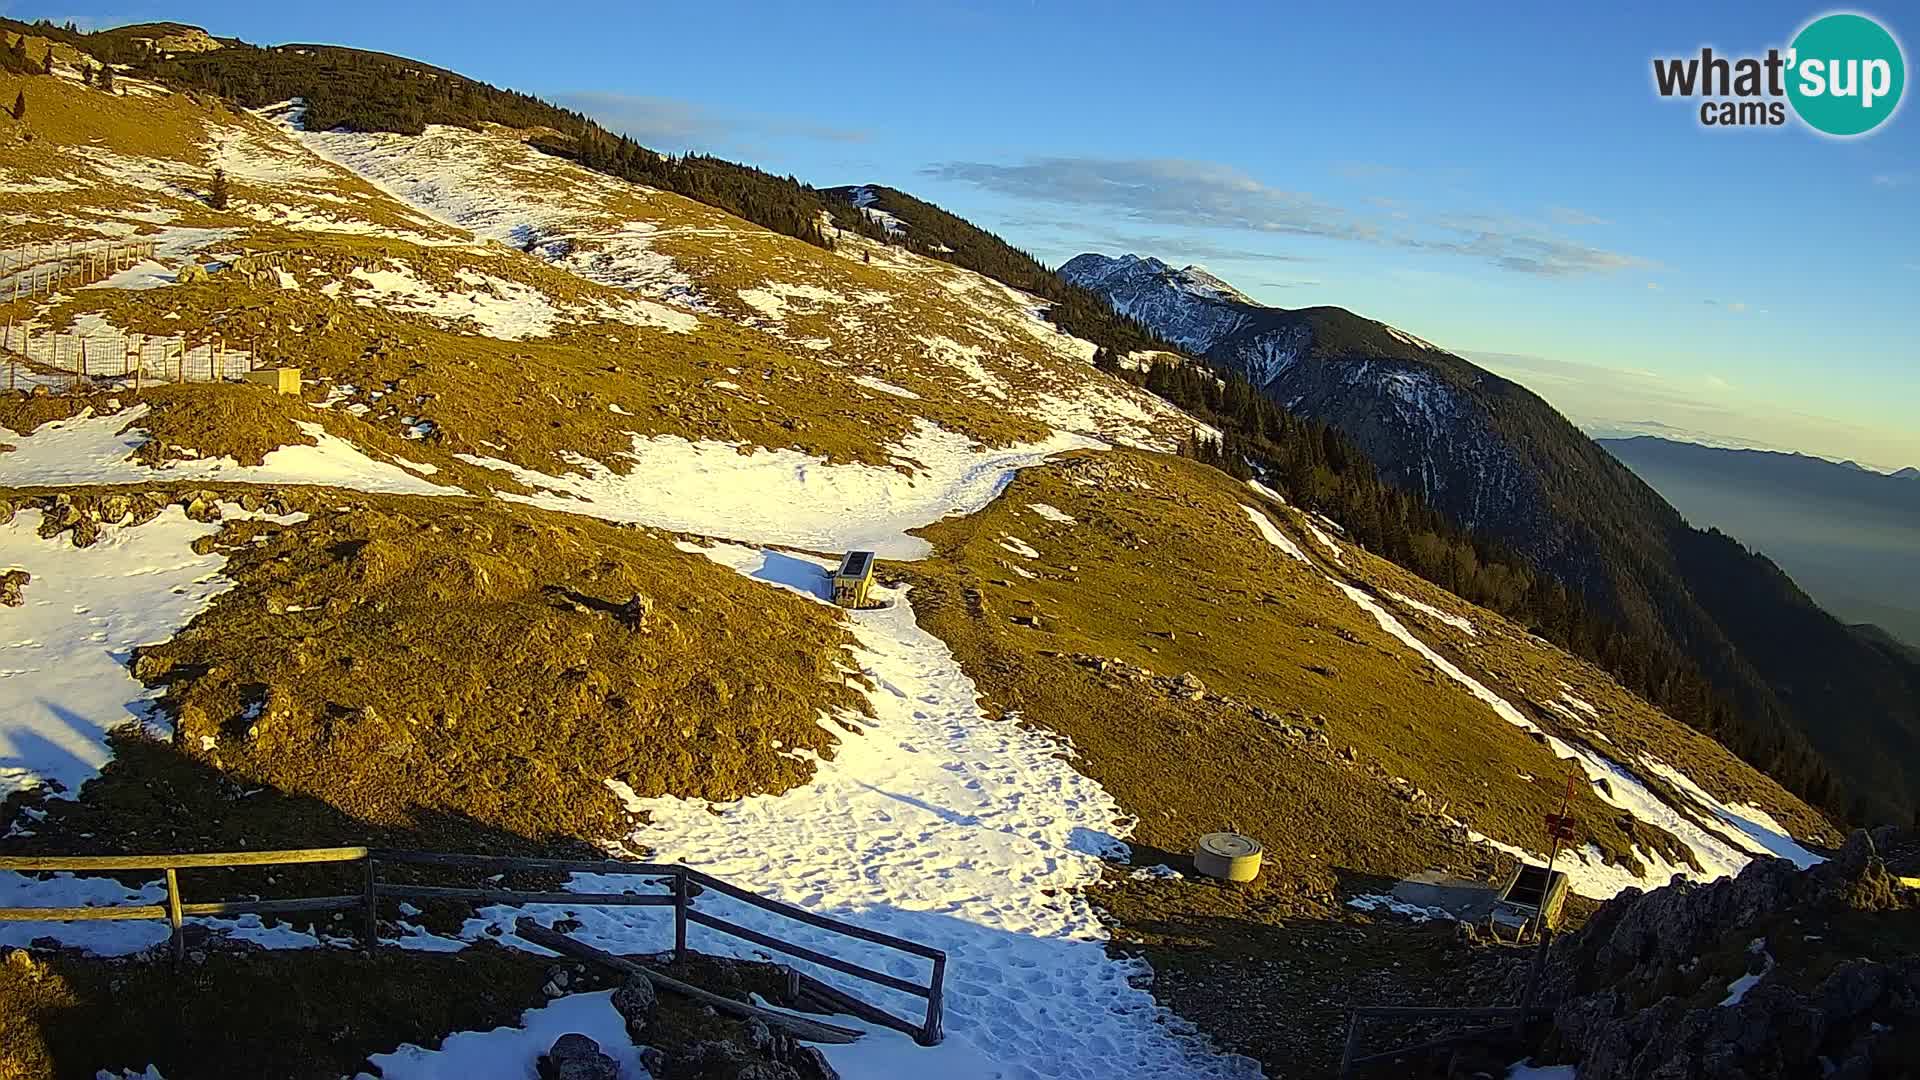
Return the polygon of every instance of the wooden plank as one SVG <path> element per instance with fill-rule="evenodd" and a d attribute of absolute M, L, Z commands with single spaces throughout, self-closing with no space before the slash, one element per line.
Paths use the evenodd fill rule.
<path fill-rule="evenodd" d="M 473 888 L 406 885 L 380 882 L 374 885 L 375 895 L 379 897 L 439 900 L 462 900 L 483 903 L 516 905 L 543 904 L 582 906 L 667 906 L 674 904 L 674 896 L 658 894 L 547 892 L 523 891 L 495 888 Z"/>
<path fill-rule="evenodd" d="M 126 905 L 94 907 L 34 907 L 0 908 L 0 921 L 77 921 L 143 919 L 165 919 L 169 915 L 165 905 Z"/>
<path fill-rule="evenodd" d="M 687 911 L 688 920 L 755 943 L 879 985 L 924 998 L 931 996 L 928 988 L 906 980 L 773 937 L 708 914 L 697 909 Z"/>
<path fill-rule="evenodd" d="M 21 871 L 96 871 L 149 870 L 339 862 L 364 859 L 369 851 L 364 847 L 334 847 L 328 848 L 186 854 L 75 856 L 33 856 L 0 858 L 0 870 Z"/>
<path fill-rule="evenodd" d="M 1508 1019 L 1550 1015 L 1549 1010 L 1522 1006 L 1472 1007 L 1435 1007 L 1364 1006 L 1350 1008 L 1351 1013 L 1370 1017 L 1440 1018 L 1448 1016 L 1466 1018 Z"/>
<path fill-rule="evenodd" d="M 902 1019 L 812 976 L 796 971 L 799 981 L 801 994 L 809 995 L 829 1009 L 917 1037 L 922 1026 Z"/>
<path fill-rule="evenodd" d="M 734 1015 L 763 1021 L 769 1026 L 806 1041 L 834 1044 L 849 1044 L 863 1037 L 864 1032 L 766 1009 L 710 992 L 627 959 L 607 953 L 540 925 L 529 917 L 522 916 L 516 922 L 516 934 L 526 940 L 564 954 L 597 962 L 621 971 L 648 979 L 657 989 L 675 992 Z"/>
<path fill-rule="evenodd" d="M 1466 1045 L 1515 1043 L 1513 1028 L 1503 1025 L 1498 1027 L 1476 1029 L 1450 1036 L 1351 1059 L 1343 1065 L 1343 1070 L 1361 1069 L 1397 1062 L 1407 1057 Z"/>
<path fill-rule="evenodd" d="M 897 949 L 932 960 L 944 957 L 945 953 L 929 946 L 820 915 L 810 911 L 763 897 L 691 868 L 685 868 L 687 876 L 702 885 L 749 904 L 823 929 Z"/>
<path fill-rule="evenodd" d="M 624 862 L 613 860 L 555 859 L 467 854 L 449 854 L 415 851 L 376 849 L 372 854 L 379 862 L 421 865 L 451 866 L 502 871 L 542 871 L 669 876 L 678 874 L 680 867 L 673 865 Z"/>
<path fill-rule="evenodd" d="M 186 903 L 182 905 L 183 914 L 190 916 L 229 916 L 249 914 L 273 914 L 295 912 L 345 910 L 359 905 L 361 898 L 356 895 L 222 902 Z"/>

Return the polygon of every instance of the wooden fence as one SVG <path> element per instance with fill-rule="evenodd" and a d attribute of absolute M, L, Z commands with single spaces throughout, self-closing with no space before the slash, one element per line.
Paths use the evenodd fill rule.
<path fill-rule="evenodd" d="M 89 243 L 62 243 L 30 246 L 0 251 L 0 299 L 15 300 L 57 290 L 68 284 L 90 284 L 156 255 L 156 242 L 152 240 L 105 240 Z"/>
<path fill-rule="evenodd" d="M 6 360 L 6 389 L 13 390 L 24 384 L 49 384 L 72 389 L 101 379 L 131 382 L 137 387 L 145 382 L 213 382 L 242 377 L 254 367 L 258 349 L 233 350 L 220 333 L 191 338 L 185 335 L 165 336 L 118 332 L 92 334 L 39 331 L 9 323 L 0 329 L 0 359 Z"/>
<path fill-rule="evenodd" d="M 380 900 L 462 901 L 478 905 L 671 906 L 674 912 L 674 955 L 686 954 L 688 924 L 695 924 L 927 1001 L 923 1017 L 905 1020 L 815 980 L 814 989 L 853 1015 L 906 1033 L 928 1047 L 941 1041 L 946 954 L 935 948 L 771 900 L 684 865 L 595 860 L 547 859 L 339 847 L 274 851 L 116 856 L 29 856 L 0 858 L 0 872 L 80 872 L 165 871 L 166 904 L 52 908 L 0 908 L 0 921 L 55 921 L 117 919 L 163 919 L 169 923 L 175 963 L 184 956 L 184 917 L 361 910 L 360 938 L 368 949 L 378 945 L 377 907 Z M 185 903 L 177 875 L 180 869 L 355 862 L 362 864 L 361 886 L 355 893 L 320 897 Z M 931 961 L 931 971 L 926 986 L 729 921 L 696 906 L 695 899 L 709 890 L 786 919 Z M 406 865 L 496 872 L 584 873 L 649 877 L 668 888 L 665 893 L 617 893 L 545 892 L 496 888 L 434 886 L 382 879 L 381 866 Z"/>

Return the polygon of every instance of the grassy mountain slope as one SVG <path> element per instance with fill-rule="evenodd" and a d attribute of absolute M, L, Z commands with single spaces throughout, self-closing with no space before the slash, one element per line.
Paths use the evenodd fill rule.
<path fill-rule="evenodd" d="M 0 75 L 32 101 L 25 124 L 0 129 L 0 181 L 37 244 L 152 238 L 158 255 L 97 283 L 11 300 L 3 313 L 37 342 L 5 358 L 21 389 L 0 397 L 0 567 L 21 606 L 0 608 L 8 680 L 28 703 L 0 724 L 0 852 L 219 849 L 340 842 L 533 853 L 647 852 L 713 867 L 748 888 L 947 947 L 949 1049 L 1039 1075 L 1072 1075 L 1092 1055 L 1136 1054 L 1119 1072 L 1236 1075 L 1212 1045 L 1159 1020 L 1138 966 L 1099 947 L 1110 926 L 1190 986 L 1269 986 L 1264 960 L 1180 946 L 1191 928 L 1315 952 L 1297 994 L 1337 1002 L 1389 979 L 1413 932 L 1348 904 L 1433 866 L 1486 875 L 1544 851 L 1539 826 L 1576 758 L 1571 861 L 1591 893 L 1729 871 L 1770 843 L 1802 857 L 1838 838 L 1806 803 L 1578 659 L 1361 549 L 1277 475 L 1265 491 L 1174 451 L 1213 429 L 1124 378 L 1097 340 L 1063 331 L 1058 300 L 821 218 L 821 245 L 537 147 L 554 129 L 475 120 L 397 130 L 311 130 L 312 104 L 255 108 L 127 72 L 111 94 L 83 82 L 77 53 L 53 74 Z M 457 950 L 504 933 L 498 914 L 453 901 L 380 909 L 382 935 Z M 1195 834 L 1231 825 L 1269 841 L 1268 874 L 1250 890 L 1225 890 L 1182 873 Z M 300 394 L 180 377 L 173 341 L 200 349 L 218 334 L 229 357 L 300 367 Z M 408 1002 L 335 1053 L 486 1020 L 518 998 L 505 994 L 436 1012 Z M 846 613 L 820 601 L 833 554 L 880 547 L 883 609 Z M 332 894 L 359 888 L 319 868 L 222 878 L 238 895 Z M 326 917 L 255 927 L 196 921 L 196 935 L 322 946 Z M 659 925 L 583 909 L 581 933 L 631 952 L 660 946 Z M 55 745 L 98 757 L 62 762 L 78 792 L 31 783 Z M 23 978 L 0 986 L 34 1007 L 88 995 Z M 56 332 L 90 341 L 87 377 L 44 350 Z M 79 886 L 0 874 L 0 902 Z M 188 1052 L 116 1027 L 114 1052 Z M 60 1036 L 71 1072 L 145 1064 L 95 1059 Z M 256 1071 L 281 1076 L 307 1044 L 293 1038 Z M 13 945 L 90 928 L 0 927 Z M 106 883 L 90 902 L 118 902 L 152 882 Z M 1015 970 L 1056 993 L 1003 993 Z M 1466 945 L 1419 949 L 1438 968 Z M 1242 1025 L 1196 1012 L 1222 1040 Z M 1244 1046 L 1281 1070 L 1285 1047 Z"/>

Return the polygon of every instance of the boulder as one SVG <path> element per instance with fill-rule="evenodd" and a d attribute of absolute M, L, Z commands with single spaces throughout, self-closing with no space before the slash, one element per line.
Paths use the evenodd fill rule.
<path fill-rule="evenodd" d="M 641 976 L 631 976 L 612 996 L 611 1004 L 622 1017 L 629 1035 L 636 1044 L 642 1044 L 651 1027 L 657 1003 L 657 993 L 651 981 Z"/>
<path fill-rule="evenodd" d="M 127 521 L 127 526 L 136 526 L 144 524 L 159 516 L 168 503 L 165 496 L 150 493 L 142 496 L 136 496 L 130 500 L 130 515 Z"/>
<path fill-rule="evenodd" d="M 613 1058 L 602 1052 L 596 1042 L 584 1034 L 568 1033 L 558 1038 L 537 1067 L 541 1080 L 618 1080 L 620 1070 L 618 1064 Z"/>
<path fill-rule="evenodd" d="M 90 547 L 99 540 L 101 533 L 99 522 L 87 515 L 81 514 L 74 520 L 70 536 L 73 547 L 84 548 Z"/>
<path fill-rule="evenodd" d="M 11 569 L 0 574 L 0 606 L 17 607 L 22 606 L 24 602 L 23 589 L 31 579 L 30 573 L 23 569 Z"/>

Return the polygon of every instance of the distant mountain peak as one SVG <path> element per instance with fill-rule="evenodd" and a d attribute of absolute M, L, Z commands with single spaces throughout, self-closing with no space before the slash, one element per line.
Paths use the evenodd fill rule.
<path fill-rule="evenodd" d="M 1094 253 L 1083 253 L 1062 266 L 1060 272 L 1063 277 L 1073 282 L 1158 279 L 1162 285 L 1204 299 L 1258 306 L 1258 302 L 1196 263 L 1177 269 L 1157 258 L 1128 253 L 1115 257 Z"/>

